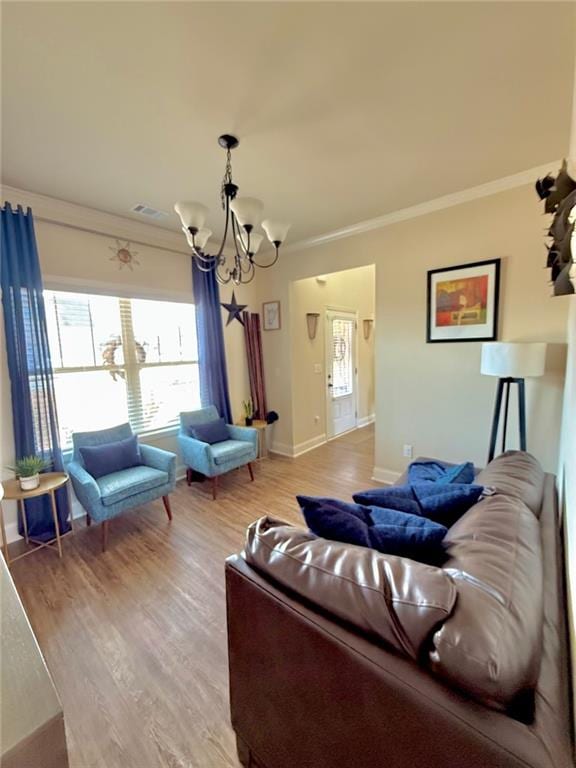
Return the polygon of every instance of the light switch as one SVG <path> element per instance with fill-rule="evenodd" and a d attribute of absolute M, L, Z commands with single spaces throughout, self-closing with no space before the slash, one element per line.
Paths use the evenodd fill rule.
<path fill-rule="evenodd" d="M 319 363 L 315 363 L 313 369 L 315 374 L 322 374 L 322 365 Z"/>

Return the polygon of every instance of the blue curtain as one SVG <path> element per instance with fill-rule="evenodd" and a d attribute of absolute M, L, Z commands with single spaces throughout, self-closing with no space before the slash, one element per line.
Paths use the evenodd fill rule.
<path fill-rule="evenodd" d="M 192 258 L 192 272 L 196 314 L 196 320 L 199 356 L 199 368 L 201 401 L 203 406 L 212 405 L 216 406 L 221 416 L 225 418 L 228 424 L 232 421 L 226 364 L 223 328 L 221 314 L 219 288 L 214 271 L 204 272 L 198 268 L 194 258 Z"/>
<path fill-rule="evenodd" d="M 0 277 L 8 363 L 11 387 L 15 452 L 17 459 L 29 455 L 42 456 L 53 471 L 63 471 L 62 455 L 60 450 L 52 368 L 48 343 L 42 281 L 34 231 L 33 217 L 30 209 L 25 213 L 19 205 L 15 212 L 7 203 L 0 211 Z M 29 536 L 44 541 L 54 538 L 55 532 L 49 496 L 44 496 L 26 502 Z M 64 487 L 56 493 L 61 533 L 67 532 L 70 526 L 68 522 L 69 506 L 67 491 Z M 23 535 L 22 521 L 19 517 L 19 533 Z"/>

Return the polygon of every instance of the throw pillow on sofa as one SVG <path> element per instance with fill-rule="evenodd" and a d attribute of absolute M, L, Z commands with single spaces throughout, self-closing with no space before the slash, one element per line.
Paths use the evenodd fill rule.
<path fill-rule="evenodd" d="M 318 536 L 336 541 L 375 549 L 383 553 L 427 561 L 433 560 L 443 553 L 442 541 L 447 532 L 446 528 L 423 517 L 408 514 L 389 509 L 362 506 L 332 499 L 297 496 L 297 498 L 309 529 Z"/>
<path fill-rule="evenodd" d="M 124 440 L 107 443 L 96 446 L 88 446 L 80 447 L 79 450 L 87 472 L 96 479 L 112 473 L 131 468 L 142 464 L 137 436 L 133 436 Z"/>
<path fill-rule="evenodd" d="M 378 506 L 424 517 L 447 527 L 452 525 L 471 507 L 477 502 L 484 491 L 484 487 L 479 485 L 449 484 L 449 485 L 423 481 L 406 485 L 372 489 L 354 494 L 352 499 L 359 504 L 369 506 Z"/>
<path fill-rule="evenodd" d="M 230 439 L 229 431 L 224 418 L 221 418 L 197 425 L 190 428 L 190 435 L 197 440 L 210 444 L 226 441 Z"/>

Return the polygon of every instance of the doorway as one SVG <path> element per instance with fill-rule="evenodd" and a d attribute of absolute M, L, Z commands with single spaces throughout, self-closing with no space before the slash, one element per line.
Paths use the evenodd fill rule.
<path fill-rule="evenodd" d="M 326 309 L 326 424 L 327 438 L 330 439 L 357 427 L 357 361 L 356 357 L 357 339 L 357 317 L 356 312 L 340 310 Z"/>

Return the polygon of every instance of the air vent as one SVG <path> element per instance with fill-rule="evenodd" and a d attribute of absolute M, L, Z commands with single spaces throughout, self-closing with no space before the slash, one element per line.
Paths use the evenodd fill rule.
<path fill-rule="evenodd" d="M 160 211 L 149 206 L 141 203 L 136 205 L 130 210 L 134 213 L 147 218 L 156 220 L 165 218 L 169 215 L 166 212 Z"/>

